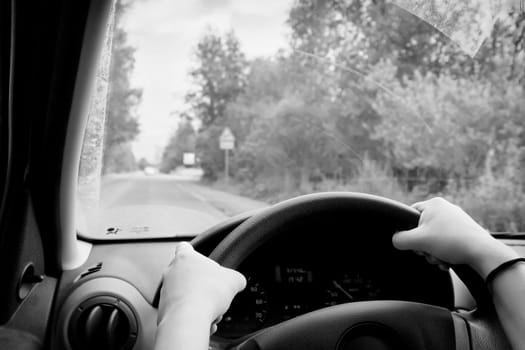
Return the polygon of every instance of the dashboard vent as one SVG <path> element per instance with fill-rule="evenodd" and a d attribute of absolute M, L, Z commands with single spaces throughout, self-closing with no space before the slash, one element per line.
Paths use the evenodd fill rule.
<path fill-rule="evenodd" d="M 70 320 L 68 333 L 69 337 L 69 341 L 73 350 L 85 350 L 89 349 L 106 350 L 122 350 L 131 349 L 135 343 L 138 333 L 137 321 L 129 306 L 117 298 L 109 296 L 98 296 L 87 300 L 80 304 L 73 313 Z"/>

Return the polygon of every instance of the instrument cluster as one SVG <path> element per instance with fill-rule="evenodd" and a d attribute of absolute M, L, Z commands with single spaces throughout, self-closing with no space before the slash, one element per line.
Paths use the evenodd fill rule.
<path fill-rule="evenodd" d="M 454 294 L 450 274 L 427 262 L 424 258 L 412 252 L 398 250 L 393 247 L 391 239 L 393 232 L 381 226 L 381 221 L 367 226 L 355 224 L 356 230 L 343 233 L 335 226 L 339 221 L 327 220 L 321 223 L 303 222 L 278 238 L 261 246 L 248 256 L 238 269 L 248 279 L 247 287 L 236 298 L 218 326 L 217 336 L 231 339 L 238 338 L 315 310 L 347 303 L 381 300 L 396 300 L 417 302 L 454 309 Z M 326 225 L 334 222 L 334 227 Z"/>
<path fill-rule="evenodd" d="M 228 312 L 224 316 L 219 326 L 218 335 L 229 338 L 239 337 L 311 311 L 344 303 L 385 299 L 391 299 L 392 297 L 381 276 L 372 271 L 352 269 L 344 270 L 318 268 L 296 265 L 274 265 L 267 269 L 247 275 L 248 284 L 245 290 L 237 296 Z"/>

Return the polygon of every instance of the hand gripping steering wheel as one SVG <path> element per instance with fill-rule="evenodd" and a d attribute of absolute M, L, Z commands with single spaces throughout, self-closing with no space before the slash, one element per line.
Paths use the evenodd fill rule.
<path fill-rule="evenodd" d="M 511 349 L 497 319 L 490 296 L 481 278 L 469 266 L 452 266 L 453 269 L 466 285 L 476 301 L 477 307 L 473 312 L 459 313 L 435 306 L 405 301 L 372 301 L 351 303 L 329 307 L 308 313 L 260 331 L 234 348 L 240 350 L 318 349 L 355 350 L 426 350 L 468 350 Z M 303 196 L 280 203 L 251 217 L 236 228 L 215 248 L 210 257 L 224 266 L 235 269 L 257 248 L 279 235 L 286 235 L 288 231 L 281 228 L 292 222 L 335 210 L 347 212 L 350 218 L 353 213 L 368 211 L 375 219 L 387 222 L 393 232 L 415 228 L 418 224 L 420 212 L 401 203 L 381 197 L 356 193 L 333 192 Z"/>

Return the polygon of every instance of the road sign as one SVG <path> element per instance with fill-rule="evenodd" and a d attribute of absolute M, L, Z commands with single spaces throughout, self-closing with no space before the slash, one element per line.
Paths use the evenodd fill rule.
<path fill-rule="evenodd" d="M 219 143 L 220 149 L 225 150 L 230 150 L 234 148 L 235 140 L 235 138 L 233 134 L 230 129 L 226 127 L 223 131 L 219 139 Z"/>
<path fill-rule="evenodd" d="M 234 149 L 235 139 L 234 135 L 228 127 L 226 127 L 223 131 L 219 139 L 219 143 L 220 149 L 224 150 L 225 152 L 225 165 L 224 169 L 225 173 L 225 183 L 228 184 L 229 180 L 229 150 L 230 150 Z"/>
<path fill-rule="evenodd" d="M 196 160 L 195 153 L 190 152 L 186 152 L 184 153 L 183 154 L 183 165 L 188 166 L 194 166 L 196 162 Z"/>

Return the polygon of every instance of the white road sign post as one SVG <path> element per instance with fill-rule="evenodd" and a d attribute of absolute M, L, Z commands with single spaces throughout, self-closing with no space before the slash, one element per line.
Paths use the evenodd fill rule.
<path fill-rule="evenodd" d="M 225 183 L 228 184 L 229 182 L 229 150 L 234 149 L 235 139 L 234 135 L 228 127 L 226 127 L 223 131 L 219 139 L 219 143 L 220 149 L 224 150 L 225 152 Z"/>

